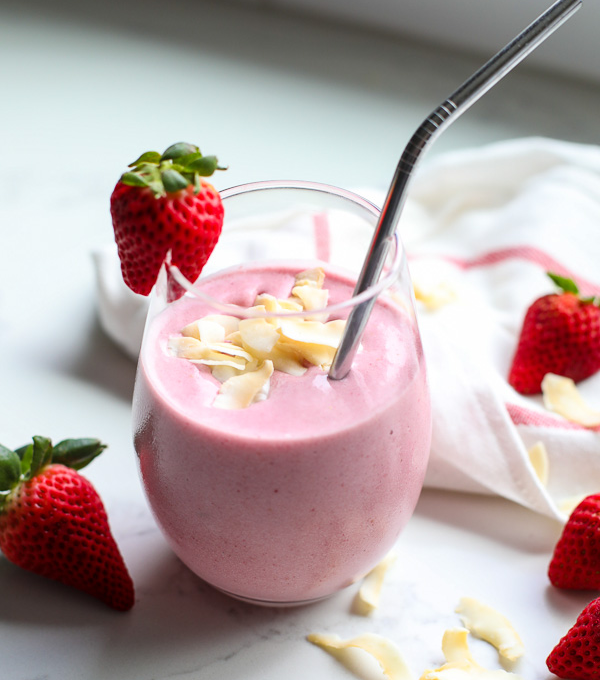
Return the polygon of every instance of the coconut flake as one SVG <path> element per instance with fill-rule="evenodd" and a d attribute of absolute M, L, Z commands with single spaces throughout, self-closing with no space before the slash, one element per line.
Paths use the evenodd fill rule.
<path fill-rule="evenodd" d="M 214 320 L 206 319 L 201 319 L 197 324 L 200 334 L 200 341 L 207 343 L 220 343 L 224 342 L 226 335 L 226 330 L 224 326 Z"/>
<path fill-rule="evenodd" d="M 544 376 L 541 385 L 544 404 L 546 408 L 562 416 L 572 422 L 588 427 L 595 427 L 600 425 L 600 411 L 594 410 L 585 402 L 572 379 L 549 373 Z"/>
<path fill-rule="evenodd" d="M 442 642 L 442 649 L 446 662 L 439 668 L 425 671 L 419 680 L 520 680 L 520 676 L 503 670 L 488 670 L 477 663 L 473 658 L 469 649 L 467 640 L 468 630 L 463 628 L 452 628 L 445 631 Z"/>
<path fill-rule="evenodd" d="M 365 615 L 372 613 L 379 605 L 384 580 L 387 573 L 396 560 L 396 553 L 390 553 L 381 561 L 365 576 L 357 594 L 355 601 L 355 607 L 358 613 Z"/>
<path fill-rule="evenodd" d="M 242 409 L 247 407 L 251 404 L 266 398 L 269 381 L 274 369 L 272 362 L 265 361 L 260 364 L 256 370 L 243 373 L 239 375 L 231 377 L 222 384 L 213 404 L 217 408 L 232 410 Z"/>
<path fill-rule="evenodd" d="M 459 614 L 463 624 L 471 633 L 493 645 L 503 657 L 511 661 L 515 660 L 523 655 L 524 647 L 519 635 L 506 617 L 491 607 L 469 597 L 462 597 L 455 611 Z"/>
<path fill-rule="evenodd" d="M 528 456 L 535 473 L 542 485 L 546 486 L 548 481 L 549 471 L 549 463 L 547 450 L 543 442 L 539 441 L 534 444 L 528 451 Z"/>
<path fill-rule="evenodd" d="M 434 311 L 457 300 L 457 294 L 454 288 L 447 282 L 442 281 L 430 286 L 423 286 L 413 282 L 413 287 L 415 299 L 422 303 L 429 311 Z"/>
<path fill-rule="evenodd" d="M 255 300 L 255 306 L 263 305 L 267 312 L 275 313 L 288 312 L 302 312 L 304 308 L 302 304 L 299 300 L 285 299 L 287 300 L 279 299 L 269 294 L 264 293 L 257 296 Z"/>
<path fill-rule="evenodd" d="M 254 358 L 244 350 L 229 343 L 214 343 L 210 345 L 202 342 L 191 337 L 174 337 L 169 339 L 168 348 L 175 357 L 187 359 L 193 363 L 210 366 L 214 366 L 223 365 L 241 369 L 245 367 L 247 361 L 251 361 Z"/>
<path fill-rule="evenodd" d="M 225 315 L 213 314 L 194 321 L 184 327 L 181 332 L 183 336 L 189 336 L 206 342 L 221 341 L 228 335 L 236 331 L 238 327 L 239 318 L 229 315 Z M 223 328 L 222 332 L 215 327 Z M 217 339 L 211 339 L 218 334 Z"/>
<path fill-rule="evenodd" d="M 241 347 L 230 342 L 217 342 L 213 343 L 203 343 L 203 345 L 207 351 L 214 351 L 223 354 L 240 357 L 244 358 L 248 362 L 253 360 L 254 358 L 251 354 Z"/>
<path fill-rule="evenodd" d="M 339 320 L 324 323 L 316 321 L 307 321 L 295 319 L 281 321 L 280 331 L 283 345 L 290 346 L 298 352 L 303 359 L 312 364 L 318 366 L 326 372 L 332 363 L 340 341 L 345 321 Z"/>
<path fill-rule="evenodd" d="M 584 494 L 579 494 L 562 499 L 558 504 L 558 509 L 563 513 L 569 517 L 575 509 L 589 494 L 583 493 Z"/>
<path fill-rule="evenodd" d="M 272 361 L 275 368 L 277 370 L 293 376 L 301 376 L 307 371 L 307 367 L 304 365 L 302 356 L 294 347 L 278 342 L 270 352 L 262 356 L 257 354 L 259 358 Z"/>
<path fill-rule="evenodd" d="M 265 358 L 279 340 L 280 336 L 275 325 L 265 318 L 250 318 L 240 321 L 239 330 L 242 346 L 252 353 L 261 358 Z"/>
<path fill-rule="evenodd" d="M 325 278 L 324 268 L 318 267 L 316 268 L 312 268 L 298 273 L 295 277 L 295 286 L 309 286 L 315 288 L 322 288 Z"/>
<path fill-rule="evenodd" d="M 302 319 L 286 319 L 281 321 L 279 331 L 287 340 L 301 344 L 319 345 L 336 349 L 339 345 L 345 325 L 345 320 L 336 320 L 325 323 L 317 321 L 306 321 Z"/>
<path fill-rule="evenodd" d="M 216 314 L 208 315 L 189 324 L 182 331 L 182 336 L 169 339 L 169 350 L 174 356 L 210 367 L 214 377 L 222 384 L 223 398 L 219 396 L 218 401 L 222 408 L 238 408 L 237 404 L 248 401 L 244 398 L 229 399 L 229 381 L 257 372 L 259 362 L 269 362 L 273 369 L 296 376 L 304 374 L 309 363 L 318 366 L 325 371 L 329 370 L 342 336 L 345 320 L 326 321 L 326 316 L 319 314 L 302 318 L 280 318 L 267 316 L 272 313 L 311 311 L 325 307 L 328 299 L 328 291 L 322 287 L 326 275 L 321 267 L 300 272 L 296 276 L 291 298 L 283 300 L 266 293 L 257 294 L 253 306 L 246 311 L 251 315 L 241 320 L 233 316 Z M 252 385 L 255 378 L 246 378 L 241 385 Z"/>
<path fill-rule="evenodd" d="M 230 378 L 247 372 L 254 371 L 257 369 L 260 362 L 254 358 L 252 361 L 246 363 L 246 365 L 242 368 L 223 365 L 217 365 L 211 366 L 211 371 L 214 378 L 220 382 L 223 383 Z"/>
<path fill-rule="evenodd" d="M 328 290 L 314 287 L 307 285 L 297 285 L 292 290 L 292 295 L 296 298 L 300 300 L 303 308 L 308 311 L 322 309 L 326 307 L 328 300 Z"/>
<path fill-rule="evenodd" d="M 189 359 L 201 358 L 203 347 L 199 339 L 190 336 L 186 337 L 180 337 L 176 336 L 169 338 L 168 344 L 168 350 L 174 357 Z"/>
<path fill-rule="evenodd" d="M 335 656 L 341 651 L 351 648 L 358 648 L 370 654 L 380 665 L 385 676 L 390 680 L 413 680 L 413 676 L 399 650 L 391 640 L 376 634 L 368 633 L 349 639 L 343 640 L 338 635 L 330 634 L 315 634 L 307 635 L 308 641 L 320 647 L 329 653 Z"/>

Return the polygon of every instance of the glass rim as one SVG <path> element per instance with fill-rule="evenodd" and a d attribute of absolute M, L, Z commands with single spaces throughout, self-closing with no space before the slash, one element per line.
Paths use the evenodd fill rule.
<path fill-rule="evenodd" d="M 378 296 L 385 290 L 390 288 L 399 277 L 401 272 L 404 252 L 397 231 L 388 241 L 395 248 L 391 264 L 385 269 L 377 282 L 360 293 L 355 294 L 344 300 L 318 309 L 297 311 L 285 310 L 277 312 L 258 312 L 230 303 L 223 302 L 212 296 L 202 292 L 199 286 L 203 279 L 198 279 L 193 283 L 188 280 L 175 265 L 167 262 L 166 266 L 170 278 L 185 290 L 185 296 L 191 296 L 201 300 L 222 313 L 244 318 L 282 318 L 301 317 L 333 314 L 347 310 Z M 370 201 L 356 193 L 333 185 L 301 180 L 266 180 L 232 186 L 219 192 L 222 200 L 260 191 L 283 190 L 301 190 L 326 194 L 348 201 L 365 210 L 378 220 L 380 213 L 380 208 Z M 232 271 L 244 263 L 209 274 L 206 278 L 218 275 L 224 271 Z M 315 260 L 311 266 L 319 266 L 320 260 Z M 288 265 L 291 260 L 285 260 Z"/>

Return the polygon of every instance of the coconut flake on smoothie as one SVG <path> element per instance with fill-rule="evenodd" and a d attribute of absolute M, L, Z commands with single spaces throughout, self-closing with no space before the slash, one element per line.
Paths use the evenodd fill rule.
<path fill-rule="evenodd" d="M 324 287 L 325 271 L 318 267 L 296 273 L 290 296 L 285 300 L 266 293 L 258 294 L 248 311 L 262 315 L 240 319 L 227 315 L 207 315 L 188 324 L 181 331 L 181 335 L 169 338 L 168 350 L 174 356 L 208 368 L 221 385 L 212 406 L 225 409 L 241 409 L 268 397 L 271 374 L 276 370 L 292 375 L 304 375 L 307 363 L 328 371 L 340 342 L 345 324 L 344 320 L 327 321 L 327 315 L 317 312 L 326 307 L 329 295 Z M 317 311 L 315 315 L 288 318 L 261 316 L 269 313 L 298 312 Z"/>

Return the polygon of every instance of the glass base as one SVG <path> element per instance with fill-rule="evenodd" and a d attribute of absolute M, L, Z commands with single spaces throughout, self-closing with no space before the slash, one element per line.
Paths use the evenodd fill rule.
<path fill-rule="evenodd" d="M 233 599 L 252 605 L 273 608 L 284 608 L 299 607 L 313 604 L 327 599 L 334 594 L 326 595 L 311 599 L 294 601 L 273 601 L 242 596 L 213 586 L 217 591 Z"/>

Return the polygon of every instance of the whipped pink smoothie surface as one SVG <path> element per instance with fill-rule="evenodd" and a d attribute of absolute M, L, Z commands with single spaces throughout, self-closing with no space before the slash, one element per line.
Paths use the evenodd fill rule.
<path fill-rule="evenodd" d="M 420 494 L 429 454 L 431 415 L 422 351 L 414 319 L 387 296 L 381 296 L 374 308 L 351 372 L 342 381 L 329 380 L 325 371 L 313 366 L 301 377 L 274 371 L 268 398 L 241 410 L 222 410 L 212 405 L 220 385 L 207 368 L 170 355 L 167 340 L 192 321 L 216 311 L 201 299 L 185 296 L 158 315 L 146 333 L 139 363 L 134 402 L 135 444 L 144 485 L 153 513 L 175 552 L 187 566 L 213 586 L 244 599 L 277 603 L 305 602 L 327 596 L 366 574 L 391 549 L 412 513 Z M 202 291 L 220 300 L 250 307 L 259 292 L 288 298 L 298 270 L 275 266 L 264 267 L 245 266 L 202 281 Z M 336 273 L 326 271 L 325 284 L 332 303 L 351 297 L 353 283 Z"/>

